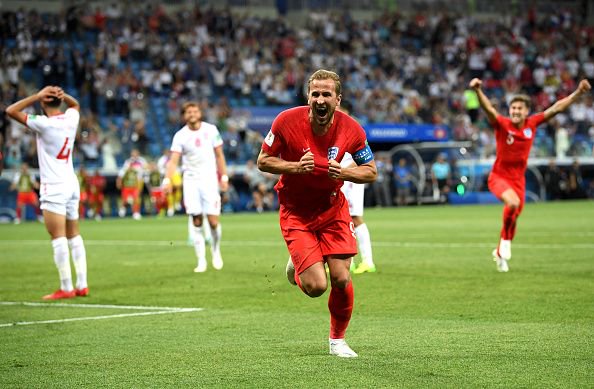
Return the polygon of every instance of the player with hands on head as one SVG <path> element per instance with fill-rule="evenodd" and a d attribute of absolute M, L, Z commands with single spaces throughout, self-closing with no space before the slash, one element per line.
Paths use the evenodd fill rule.
<path fill-rule="evenodd" d="M 495 130 L 496 146 L 496 159 L 488 179 L 489 190 L 494 194 L 504 203 L 503 216 L 503 224 L 500 234 L 500 241 L 497 247 L 493 252 L 493 258 L 496 262 L 498 271 L 506 273 L 509 269 L 508 262 L 511 258 L 511 243 L 515 235 L 517 220 L 524 206 L 525 194 L 525 173 L 531 148 L 534 141 L 538 126 L 564 111 L 584 94 L 591 90 L 591 84 L 585 79 L 581 80 L 576 90 L 568 96 L 558 100 L 551 106 L 542 112 L 529 115 L 531 97 L 524 95 L 516 95 L 509 101 L 509 118 L 500 115 L 482 89 L 482 81 L 476 77 L 470 81 L 469 86 L 476 92 L 481 107 L 486 114 L 489 122 Z"/>
<path fill-rule="evenodd" d="M 80 187 L 72 164 L 72 152 L 80 118 L 80 106 L 76 99 L 66 93 L 59 86 L 46 86 L 38 92 L 13 104 L 6 109 L 7 114 L 36 133 L 41 187 L 40 192 L 40 201 L 46 228 L 51 238 L 54 261 L 58 269 L 60 280 L 60 289 L 53 293 L 42 297 L 47 300 L 62 299 L 88 295 L 86 251 L 79 229 L 78 214 L 80 195 Z M 39 102 L 44 113 L 43 115 L 33 115 L 25 113 L 24 109 Z M 77 277 L 76 282 L 76 290 L 73 286 L 70 263 L 70 253 L 74 264 Z M 60 109 L 63 102 L 68 106 L 65 112 Z"/>

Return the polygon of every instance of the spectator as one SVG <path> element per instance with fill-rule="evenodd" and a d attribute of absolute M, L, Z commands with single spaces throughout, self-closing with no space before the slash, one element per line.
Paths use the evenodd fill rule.
<path fill-rule="evenodd" d="M 396 195 L 396 196 L 393 202 L 399 206 L 404 206 L 408 204 L 413 178 L 410 169 L 407 165 L 407 162 L 405 158 L 400 158 L 398 165 L 394 168 L 394 172 L 393 179 Z"/>
<path fill-rule="evenodd" d="M 584 184 L 579 163 L 576 158 L 568 170 L 567 175 L 567 197 L 570 199 L 580 199 L 586 197 Z"/>
<path fill-rule="evenodd" d="M 447 162 L 445 153 L 439 153 L 435 162 L 431 166 L 431 176 L 434 200 L 443 203 L 447 202 L 447 196 L 450 191 L 451 181 L 452 174 L 450 164 Z"/>
<path fill-rule="evenodd" d="M 147 149 L 150 139 L 146 133 L 145 121 L 138 121 L 133 124 L 133 131 L 130 136 L 130 140 L 133 148 L 139 150 L 141 155 L 147 155 Z"/>
<path fill-rule="evenodd" d="M 384 207 L 391 206 L 392 204 L 391 186 L 392 166 L 390 159 L 385 155 L 377 154 L 376 156 L 377 180 L 370 185 L 374 195 L 375 206 Z"/>
<path fill-rule="evenodd" d="M 556 163 L 555 159 L 551 158 L 549 162 L 548 168 L 544 175 L 544 181 L 548 200 L 559 200 L 566 185 L 564 174 L 559 168 Z"/>
<path fill-rule="evenodd" d="M 265 210 L 270 210 L 274 209 L 274 197 L 273 188 L 276 182 L 276 176 L 260 171 L 253 160 L 248 160 L 246 163 L 246 167 L 243 178 L 248 185 L 253 198 L 247 205 L 247 210 L 254 210 L 259 213 L 263 212 Z"/>

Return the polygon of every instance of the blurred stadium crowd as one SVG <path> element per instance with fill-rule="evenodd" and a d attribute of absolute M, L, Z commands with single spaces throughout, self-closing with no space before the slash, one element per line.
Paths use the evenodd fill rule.
<path fill-rule="evenodd" d="M 356 18 L 348 12 L 312 12 L 305 23 L 296 26 L 283 17 L 267 18 L 232 11 L 228 8 L 195 7 L 172 10 L 156 2 L 141 8 L 125 0 L 96 8 L 74 4 L 54 14 L 25 8 L 0 12 L 0 109 L 44 85 L 60 85 L 82 103 L 81 129 L 74 164 L 116 173 L 134 148 L 155 161 L 169 146 L 173 132 L 181 126 L 179 108 L 186 99 L 200 101 L 206 121 L 216 124 L 223 135 L 228 164 L 243 167 L 258 154 L 263 134 L 248 127 L 241 108 L 257 106 L 291 106 L 305 103 L 307 76 L 318 67 L 336 70 L 343 78 L 344 98 L 352 103 L 355 117 L 363 123 L 430 123 L 447 125 L 450 139 L 473 142 L 470 152 L 479 159 L 494 156 L 494 137 L 473 93 L 465 88 L 472 77 L 482 77 L 486 91 L 502 114 L 506 112 L 506 102 L 515 92 L 526 92 L 533 97 L 533 111 L 543 110 L 556 100 L 572 92 L 581 78 L 594 79 L 594 28 L 561 7 L 545 14 L 536 7 L 516 16 L 502 15 L 487 22 L 476 17 L 452 12 L 385 12 L 370 21 Z M 591 95 L 547 125 L 535 142 L 533 154 L 540 157 L 593 156 L 594 137 L 594 103 Z M 17 169 L 23 161 L 35 168 L 37 164 L 34 138 L 2 113 L 0 117 L 0 145 L 4 158 L 4 167 Z"/>

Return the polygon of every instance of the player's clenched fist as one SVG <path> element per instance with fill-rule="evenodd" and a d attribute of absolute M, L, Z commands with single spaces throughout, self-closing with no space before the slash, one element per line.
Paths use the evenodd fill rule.
<path fill-rule="evenodd" d="M 329 160 L 329 169 L 328 174 L 330 178 L 334 179 L 338 179 L 341 173 L 342 168 L 341 167 L 340 163 L 339 163 L 335 160 Z"/>
<path fill-rule="evenodd" d="M 591 86 L 587 79 L 582 79 L 579 84 L 578 89 L 580 92 L 580 93 L 584 93 L 589 91 L 591 90 Z"/>
<path fill-rule="evenodd" d="M 303 174 L 312 172 L 314 169 L 314 154 L 310 151 L 309 151 L 300 158 L 298 169 L 299 173 Z"/>
<path fill-rule="evenodd" d="M 475 90 L 481 87 L 482 86 L 482 82 L 481 80 L 477 78 L 474 78 L 470 81 L 469 86 L 470 88 Z"/>

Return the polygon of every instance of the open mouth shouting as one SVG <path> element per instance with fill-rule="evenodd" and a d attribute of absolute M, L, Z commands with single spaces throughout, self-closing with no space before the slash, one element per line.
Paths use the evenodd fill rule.
<path fill-rule="evenodd" d="M 317 122 L 321 124 L 325 124 L 329 121 L 330 113 L 328 107 L 324 104 L 322 105 L 316 105 L 314 111 L 314 115 Z"/>

